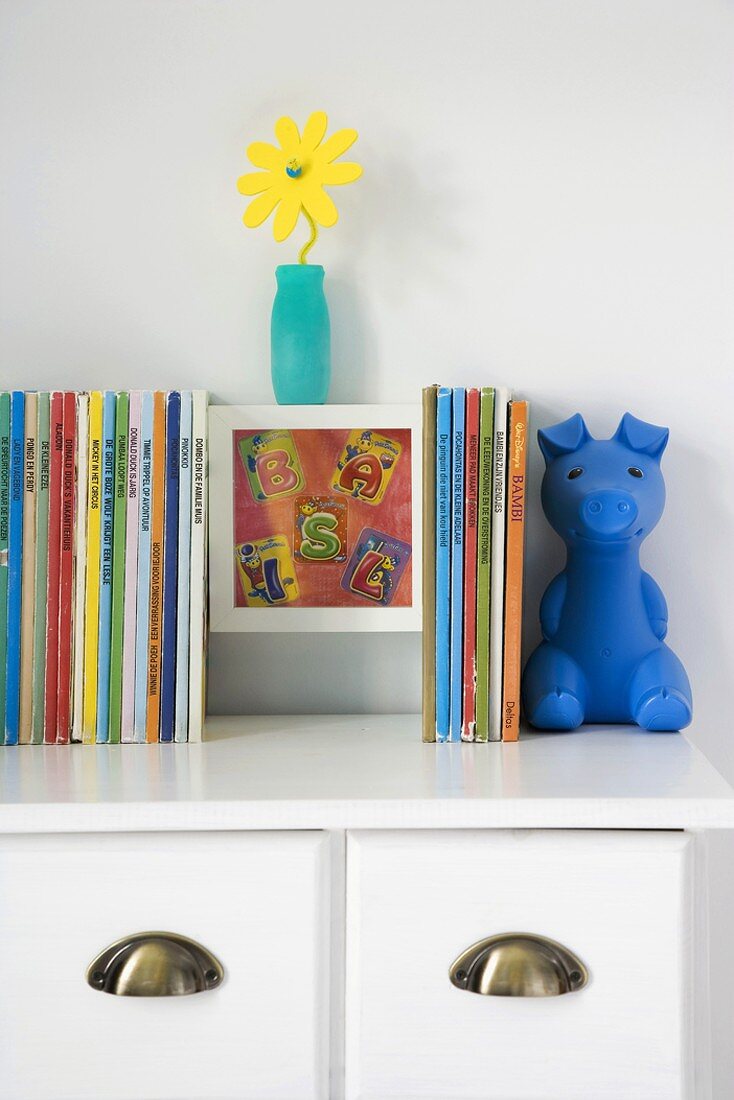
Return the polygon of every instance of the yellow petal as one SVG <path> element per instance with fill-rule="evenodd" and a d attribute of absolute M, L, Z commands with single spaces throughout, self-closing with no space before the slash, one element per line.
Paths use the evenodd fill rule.
<path fill-rule="evenodd" d="M 300 142 L 300 138 L 297 126 L 291 118 L 284 116 L 277 121 L 275 127 L 275 133 L 283 151 L 293 155 Z"/>
<path fill-rule="evenodd" d="M 359 164 L 352 162 L 341 162 L 325 165 L 322 171 L 322 183 L 325 185 L 340 185 L 352 182 L 359 178 L 362 174 L 362 168 Z"/>
<path fill-rule="evenodd" d="M 325 163 L 329 163 L 344 153 L 354 142 L 358 136 L 357 130 L 351 129 L 343 129 L 336 132 L 327 139 L 319 149 L 319 156 Z"/>
<path fill-rule="evenodd" d="M 264 142 L 254 142 L 248 146 L 247 153 L 248 157 L 253 165 L 258 168 L 272 170 L 279 166 L 282 158 L 282 154 L 274 145 Z"/>
<path fill-rule="evenodd" d="M 280 202 L 274 221 L 273 230 L 276 241 L 281 242 L 290 235 L 295 227 L 301 208 L 301 199 L 296 195 L 288 195 Z"/>
<path fill-rule="evenodd" d="M 320 186 L 316 185 L 304 190 L 302 194 L 303 205 L 311 217 L 319 224 L 324 227 L 334 226 L 338 218 L 338 211 L 333 201 Z"/>
<path fill-rule="evenodd" d="M 277 203 L 279 198 L 278 194 L 273 188 L 253 199 L 244 213 L 243 220 L 246 226 L 252 228 L 260 226 L 270 214 Z"/>
<path fill-rule="evenodd" d="M 311 114 L 304 129 L 301 141 L 304 152 L 312 152 L 320 143 L 325 135 L 328 122 L 327 115 L 322 110 Z"/>
<path fill-rule="evenodd" d="M 267 190 L 273 184 L 272 173 L 268 172 L 257 172 L 253 173 L 249 173 L 240 177 L 237 182 L 237 186 L 240 193 L 244 195 L 257 195 Z"/>

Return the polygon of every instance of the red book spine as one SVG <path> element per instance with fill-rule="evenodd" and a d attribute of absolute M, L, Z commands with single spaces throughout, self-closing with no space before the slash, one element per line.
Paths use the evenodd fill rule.
<path fill-rule="evenodd" d="M 56 736 L 57 743 L 68 743 L 70 737 L 71 715 L 72 602 L 74 553 L 75 469 L 76 445 L 76 393 L 67 391 L 63 398 L 63 442 L 61 484 L 60 557 L 58 658 L 58 690 Z"/>
<path fill-rule="evenodd" d="M 475 736 L 476 718 L 476 634 L 477 620 L 476 611 L 477 589 L 479 438 L 480 415 L 480 393 L 478 389 L 467 389 L 466 410 L 466 450 L 464 530 L 464 618 L 462 739 L 473 741 Z"/>
<path fill-rule="evenodd" d="M 61 497 L 64 431 L 63 416 L 63 393 L 53 391 L 50 404 L 50 458 L 49 481 L 48 567 L 47 574 L 47 627 L 44 696 L 44 744 L 55 744 L 57 736 L 57 696 L 60 564 Z"/>

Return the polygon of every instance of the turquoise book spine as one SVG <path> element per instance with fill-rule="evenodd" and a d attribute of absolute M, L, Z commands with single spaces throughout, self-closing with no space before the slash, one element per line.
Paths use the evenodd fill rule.
<path fill-rule="evenodd" d="M 23 391 L 12 391 L 11 400 L 9 512 L 8 523 L 8 585 L 7 608 L 6 691 L 4 723 L 4 744 L 17 745 L 19 735 L 22 572 L 24 484 L 25 414 L 25 395 Z"/>
<path fill-rule="evenodd" d="M 439 390 L 437 401 L 436 492 L 437 499 L 436 508 L 436 741 L 445 741 L 449 734 L 450 702 L 450 577 L 451 555 L 451 440 L 452 394 L 451 389 L 443 387 Z"/>

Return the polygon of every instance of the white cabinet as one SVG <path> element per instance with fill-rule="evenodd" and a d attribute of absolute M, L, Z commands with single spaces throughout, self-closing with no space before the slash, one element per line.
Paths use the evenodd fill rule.
<path fill-rule="evenodd" d="M 313 832 L 23 836 L 0 838 L 0 1095 L 3 1100 L 309 1100 L 328 1096 L 329 864 L 326 834 Z M 221 987 L 189 996 L 150 998 L 108 995 L 90 988 L 84 973 L 98 952 L 122 936 L 151 930 L 176 932 L 197 940 L 222 962 L 226 974 Z"/>
<path fill-rule="evenodd" d="M 707 1019 L 705 829 L 734 829 L 734 792 L 684 736 L 595 729 L 567 736 L 526 736 L 514 745 L 422 745 L 417 716 L 210 718 L 204 744 L 0 749 L 0 1100 L 711 1100 Z M 588 987 L 568 995 L 540 998 L 481 996 L 452 986 L 448 968 L 465 949 L 490 935 L 531 932 L 558 941 L 577 955 L 591 974 Z M 124 936 L 160 930 L 192 938 L 214 954 L 226 970 L 222 986 L 189 997 L 110 996 L 87 985 L 85 972 L 98 953 Z"/>
<path fill-rule="evenodd" d="M 457 831 L 355 832 L 348 838 L 346 1100 L 620 1100 L 693 1100 L 695 1093 L 691 1022 L 693 1011 L 692 838 L 683 832 Z M 548 936 L 576 952 L 591 974 L 588 987 L 568 995 L 538 998 L 484 996 L 455 988 L 449 981 L 448 968 L 462 951 L 487 936 L 508 932 L 527 932 Z"/>

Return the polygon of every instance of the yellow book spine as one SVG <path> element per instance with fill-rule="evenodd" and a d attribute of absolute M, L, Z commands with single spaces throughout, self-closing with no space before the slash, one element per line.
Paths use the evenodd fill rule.
<path fill-rule="evenodd" d="M 94 744 L 96 739 L 97 684 L 99 616 L 101 502 L 101 469 L 103 396 L 101 391 L 92 391 L 89 396 L 89 435 L 88 458 L 86 591 L 85 607 L 84 658 L 84 698 L 82 736 L 84 744 Z"/>
<path fill-rule="evenodd" d="M 160 688 L 162 605 L 162 581 L 165 479 L 166 407 L 166 394 L 157 390 L 154 394 L 153 425 L 153 462 L 151 508 L 151 566 L 150 589 L 148 665 L 148 698 L 146 724 L 146 742 L 157 742 L 159 737 Z"/>

